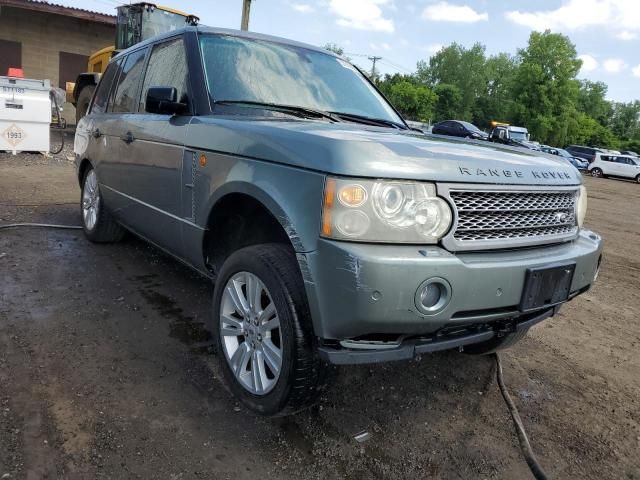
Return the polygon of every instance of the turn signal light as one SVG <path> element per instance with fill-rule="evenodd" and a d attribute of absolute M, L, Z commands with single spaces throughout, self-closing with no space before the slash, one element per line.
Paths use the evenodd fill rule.
<path fill-rule="evenodd" d="M 352 185 L 347 185 L 340 189 L 339 195 L 339 199 L 342 204 L 349 207 L 357 207 L 362 205 L 366 201 L 367 195 L 366 190 L 360 185 L 354 184 L 350 184 Z"/>
<path fill-rule="evenodd" d="M 336 179 L 327 179 L 325 186 L 324 204 L 323 208 L 322 221 L 322 234 L 325 236 L 330 236 L 332 233 L 332 218 L 331 211 L 334 205 L 334 201 L 336 192 Z"/>

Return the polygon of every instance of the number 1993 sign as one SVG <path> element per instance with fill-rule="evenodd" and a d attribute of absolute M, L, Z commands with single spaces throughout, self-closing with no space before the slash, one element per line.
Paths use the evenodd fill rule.
<path fill-rule="evenodd" d="M 2 135 L 9 144 L 14 147 L 23 141 L 26 137 L 26 133 L 21 128 L 14 124 L 3 131 Z"/>

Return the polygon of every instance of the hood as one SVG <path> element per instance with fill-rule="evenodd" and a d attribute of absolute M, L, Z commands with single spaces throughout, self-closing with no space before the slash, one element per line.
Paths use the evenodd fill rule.
<path fill-rule="evenodd" d="M 481 132 L 472 132 L 473 137 L 474 136 L 477 136 L 478 138 L 487 139 L 489 138 L 489 134 L 485 133 L 487 132 L 483 132 L 479 131 Z"/>
<path fill-rule="evenodd" d="M 541 149 L 539 145 L 535 143 L 529 141 L 523 140 L 511 140 L 515 143 L 523 147 L 530 149 L 530 150 L 541 151 Z"/>
<path fill-rule="evenodd" d="M 368 126 L 351 123 L 330 123 L 322 121 L 305 121 L 294 119 L 275 119 L 217 115 L 194 117 L 189 127 L 187 147 L 208 150 L 289 165 L 343 176 L 452 182 L 509 184 L 576 185 L 582 182 L 574 167 L 561 160 L 534 151 L 502 146 L 484 141 L 466 141 L 450 138 L 437 138 L 415 132 Z"/>

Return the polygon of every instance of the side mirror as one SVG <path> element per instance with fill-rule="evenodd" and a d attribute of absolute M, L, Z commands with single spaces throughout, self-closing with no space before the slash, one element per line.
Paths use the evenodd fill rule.
<path fill-rule="evenodd" d="M 187 112 L 188 108 L 186 103 L 177 102 L 177 89 L 174 87 L 149 87 L 145 100 L 145 111 L 150 113 L 174 115 L 174 114 L 179 115 Z"/>

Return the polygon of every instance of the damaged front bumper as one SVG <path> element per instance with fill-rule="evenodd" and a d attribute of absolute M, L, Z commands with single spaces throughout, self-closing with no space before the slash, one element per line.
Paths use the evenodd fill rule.
<path fill-rule="evenodd" d="M 305 254 L 301 261 L 315 332 L 325 345 L 356 350 L 359 341 L 371 353 L 392 356 L 392 344 L 377 343 L 375 339 L 411 339 L 407 347 L 411 352 L 431 351 L 460 346 L 465 344 L 442 344 L 443 348 L 434 348 L 433 334 L 448 328 L 487 325 L 502 321 L 519 322 L 543 315 L 550 316 L 556 311 L 547 307 L 525 314 L 519 309 L 528 270 L 553 265 L 576 264 L 569 290 L 569 299 L 587 290 L 595 279 L 602 251 L 602 240 L 597 234 L 583 229 L 576 240 L 567 243 L 528 249 L 453 254 L 437 246 L 426 247 L 339 242 L 321 239 L 316 251 Z M 418 291 L 433 278 L 443 281 L 448 290 L 446 303 L 432 313 L 417 308 Z M 469 337 L 469 343 L 482 342 L 489 333 L 485 331 L 480 337 Z M 322 355 L 329 361 L 343 363 L 327 353 L 327 347 Z"/>

